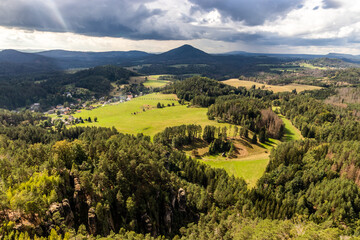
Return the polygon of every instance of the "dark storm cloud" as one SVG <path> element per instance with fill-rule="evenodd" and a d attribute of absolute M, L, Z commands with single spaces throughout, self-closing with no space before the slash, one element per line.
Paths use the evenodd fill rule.
<path fill-rule="evenodd" d="M 341 3 L 337 2 L 339 1 L 333 0 L 323 0 L 323 8 L 327 9 L 331 9 L 330 8 L 336 9 L 341 7 Z"/>
<path fill-rule="evenodd" d="M 221 19 L 223 23 L 231 21 L 241 21 L 246 25 L 261 25 L 267 20 L 273 20 L 286 15 L 289 11 L 303 7 L 303 0 L 189 0 L 189 12 L 181 12 L 176 9 L 167 10 L 147 7 L 147 3 L 151 3 L 159 0 L 34 0 L 0 0 L 0 26 L 15 27 L 32 30 L 59 32 L 70 32 L 92 36 L 101 36 L 120 37 L 138 40 L 146 39 L 163 40 L 179 40 L 208 39 L 229 42 L 236 42 L 241 41 L 249 44 L 268 45 L 285 45 L 302 46 L 339 45 L 345 42 L 341 39 L 305 39 L 301 36 L 293 37 L 282 37 L 276 34 L 258 30 L 251 32 L 240 32 L 230 27 L 226 28 L 211 26 L 211 18 L 199 18 L 200 13 L 207 13 L 215 9 L 221 14 Z M 322 8 L 337 8 L 341 5 L 335 0 L 323 0 Z"/>
<path fill-rule="evenodd" d="M 103 36 L 122 37 L 134 39 L 141 39 L 145 38 L 158 39 L 164 39 L 163 35 L 153 29 L 154 17 L 165 14 L 164 10 L 156 9 L 148 9 L 144 4 L 153 0 L 137 0 L 133 1 L 121 0 L 87 0 L 89 1 L 79 0 L 75 1 L 69 0 L 34 0 L 30 1 L 26 0 L 2 0 L 0 3 L 0 26 L 16 27 L 33 30 L 61 32 L 71 32 L 94 36 Z M 169 29 L 169 35 L 173 34 L 174 30 Z"/>
<path fill-rule="evenodd" d="M 201 9 L 206 11 L 217 10 L 220 12 L 223 18 L 227 18 L 228 17 L 236 21 L 244 21 L 245 24 L 254 26 L 263 24 L 267 20 L 273 20 L 279 18 L 283 16 L 290 11 L 297 8 L 302 7 L 303 0 L 277 0 L 275 1 L 263 0 L 200 0 L 189 0 L 199 7 L 194 9 Z"/>

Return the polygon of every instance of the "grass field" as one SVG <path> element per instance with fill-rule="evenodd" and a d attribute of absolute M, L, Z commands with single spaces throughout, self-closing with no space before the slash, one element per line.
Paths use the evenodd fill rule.
<path fill-rule="evenodd" d="M 269 90 L 271 90 L 276 93 L 277 92 L 289 92 L 293 90 L 294 88 L 298 92 L 300 92 L 306 90 L 312 90 L 319 89 L 322 87 L 308 85 L 296 84 L 290 84 L 282 86 L 275 85 L 271 85 L 263 84 L 255 82 L 242 80 L 236 79 L 228 79 L 230 80 L 223 81 L 223 83 L 236 87 L 242 86 L 247 88 L 251 88 L 254 84 L 257 88 L 262 88 L 264 85 L 264 89 Z"/>
<path fill-rule="evenodd" d="M 256 182 L 263 174 L 267 165 L 269 160 L 268 155 L 264 155 L 263 157 L 259 157 L 255 159 L 247 159 L 239 161 L 228 161 L 210 160 L 204 161 L 209 165 L 216 168 L 222 168 L 230 174 L 235 176 L 244 178 L 248 184 L 249 188 L 255 187 Z"/>
<path fill-rule="evenodd" d="M 315 66 L 311 64 L 307 63 L 301 63 L 300 66 L 303 67 L 311 69 L 316 69 L 325 70 L 329 68 L 323 67 Z"/>
<path fill-rule="evenodd" d="M 149 75 L 151 76 L 147 76 L 147 81 L 143 82 L 144 86 L 150 88 L 148 87 L 156 88 L 163 87 L 170 83 L 170 81 L 164 80 L 159 80 L 159 77 L 165 75 Z"/>
<path fill-rule="evenodd" d="M 98 118 L 98 122 L 79 124 L 79 126 L 92 126 L 113 127 L 117 128 L 120 132 L 133 134 L 142 133 L 146 135 L 154 136 L 157 132 L 163 131 L 168 126 L 177 126 L 183 124 L 198 124 L 203 127 L 207 125 L 221 126 L 227 126 L 230 130 L 230 124 L 220 123 L 213 121 L 207 119 L 207 108 L 194 108 L 179 104 L 175 95 L 171 94 L 158 94 L 154 93 L 134 99 L 128 102 L 112 105 L 108 105 L 91 110 L 84 110 L 80 113 L 74 114 L 77 118 L 81 117 L 84 119 L 90 117 L 94 120 L 94 116 Z M 268 163 L 270 150 L 277 145 L 279 141 L 270 139 L 266 144 L 258 144 L 254 145 L 241 139 L 234 139 L 235 145 L 240 145 L 243 149 L 244 153 L 235 159 L 229 159 L 225 157 L 217 156 L 205 156 L 200 160 L 211 166 L 219 168 L 224 168 L 229 174 L 233 174 L 238 177 L 242 177 L 246 180 L 250 187 L 253 187 L 264 172 Z M 300 132 L 292 125 L 290 121 L 282 117 L 285 124 L 286 132 L 283 141 L 293 140 L 301 138 Z M 155 108 L 158 102 L 165 105 L 165 108 Z M 228 133 L 229 137 L 233 135 L 233 127 Z M 204 147 L 201 151 L 206 152 L 208 148 Z M 167 104 L 172 105 L 173 102 L 175 106 L 167 107 Z M 191 151 L 188 151 L 189 156 Z"/>
<path fill-rule="evenodd" d="M 287 141 L 303 139 L 303 136 L 302 136 L 300 131 L 289 121 L 291 120 L 286 119 L 284 116 L 280 115 L 279 116 L 283 121 L 285 125 L 285 130 L 284 135 L 282 139 L 282 141 Z"/>
<path fill-rule="evenodd" d="M 207 108 L 189 108 L 185 105 L 180 105 L 176 99 L 176 95 L 170 94 L 158 94 L 154 93 L 134 99 L 130 101 L 113 105 L 108 105 L 91 110 L 84 110 L 80 113 L 74 114 L 76 118 L 82 117 L 84 119 L 90 117 L 94 120 L 94 116 L 98 118 L 98 122 L 80 124 L 77 126 L 90 126 L 115 127 L 121 132 L 133 134 L 142 133 L 146 135 L 154 136 L 158 132 L 162 131 L 169 126 L 175 126 L 185 124 L 198 124 L 203 127 L 207 125 L 224 126 L 229 126 L 229 124 L 215 122 L 207 119 Z M 165 108 L 155 108 L 158 102 L 165 105 Z M 166 107 L 168 105 L 174 103 L 175 106 Z M 135 111 L 136 115 L 133 114 Z"/>
<path fill-rule="evenodd" d="M 273 139 L 269 139 L 269 143 L 253 145 L 247 148 L 248 153 L 246 156 L 235 159 L 228 159 L 224 157 L 218 156 L 211 156 L 203 158 L 202 161 L 207 164 L 213 167 L 225 169 L 229 174 L 233 174 L 235 176 L 244 178 L 250 188 L 254 187 L 257 181 L 264 173 L 269 160 L 269 155 L 272 148 L 277 146 L 277 144 L 281 141 Z M 293 126 L 291 122 L 283 116 L 280 115 L 285 125 L 285 133 L 283 137 L 282 141 L 288 141 L 301 139 L 303 138 L 299 130 Z"/>

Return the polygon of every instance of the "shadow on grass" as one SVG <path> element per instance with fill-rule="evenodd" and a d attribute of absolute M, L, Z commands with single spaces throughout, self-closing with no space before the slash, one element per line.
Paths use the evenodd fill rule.
<path fill-rule="evenodd" d="M 246 147 L 253 149 L 253 146 L 245 139 L 241 138 L 237 140 Z"/>
<path fill-rule="evenodd" d="M 294 133 L 289 130 L 289 129 L 285 127 L 284 132 L 284 134 L 282 138 L 282 141 L 289 141 L 293 139 L 294 139 L 295 135 Z"/>
<path fill-rule="evenodd" d="M 209 145 L 206 141 L 198 139 L 196 140 L 192 143 L 193 144 L 187 145 L 182 147 L 181 150 L 185 151 L 189 151 L 195 149 L 204 148 L 208 146 Z"/>
<path fill-rule="evenodd" d="M 268 139 L 264 144 L 263 142 L 263 145 L 258 144 L 260 147 L 264 148 L 268 149 L 267 148 L 263 146 L 264 145 L 268 146 L 269 147 L 273 147 L 277 145 L 277 143 L 272 140 L 274 139 Z"/>

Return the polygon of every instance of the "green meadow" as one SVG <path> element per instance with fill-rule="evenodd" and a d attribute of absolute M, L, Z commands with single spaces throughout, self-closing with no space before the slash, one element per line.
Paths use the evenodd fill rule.
<path fill-rule="evenodd" d="M 300 66 L 305 68 L 314 69 L 326 70 L 328 68 L 324 67 L 314 66 L 314 65 L 307 63 L 301 63 Z"/>
<path fill-rule="evenodd" d="M 235 176 L 244 178 L 250 188 L 254 187 L 257 181 L 264 173 L 269 161 L 269 155 L 272 148 L 277 146 L 277 144 L 281 141 L 273 139 L 269 139 L 269 141 L 264 144 L 251 145 L 251 147 L 247 148 L 249 152 L 246 156 L 235 159 L 228 159 L 224 157 L 218 156 L 213 156 L 207 157 L 202 160 L 204 163 L 208 164 L 213 167 L 225 169 L 229 174 L 233 174 Z M 287 119 L 284 116 L 280 115 L 280 117 L 283 121 L 285 126 L 285 132 L 282 141 L 288 141 L 301 139 L 303 138 L 299 130 Z"/>
<path fill-rule="evenodd" d="M 110 105 L 102 106 L 92 110 L 84 110 L 79 113 L 74 114 L 74 117 L 78 118 L 82 117 L 84 119 L 97 117 L 98 121 L 89 123 L 80 124 L 77 126 L 92 126 L 113 127 L 113 126 L 121 132 L 132 134 L 143 133 L 146 135 L 154 136 L 158 132 L 162 131 L 169 126 L 175 126 L 185 124 L 198 124 L 203 127 L 207 125 L 224 126 L 229 126 L 229 124 L 219 123 L 207 119 L 207 108 L 199 108 L 187 107 L 187 105 L 181 105 L 178 103 L 176 95 L 170 94 L 157 94 L 155 93 L 132 99 L 132 100 L 127 102 Z M 159 102 L 165 106 L 164 108 L 155 108 Z M 175 106 L 170 106 L 174 103 Z"/>
<path fill-rule="evenodd" d="M 165 86 L 170 83 L 170 81 L 164 80 L 159 80 L 159 77 L 162 76 L 167 76 L 165 75 L 150 75 L 146 77 L 148 78 L 147 79 L 143 84 L 144 86 L 150 88 L 160 88 Z"/>
<path fill-rule="evenodd" d="M 264 173 L 269 160 L 268 155 L 264 155 L 263 157 L 259 156 L 255 159 L 233 160 L 208 160 L 203 162 L 209 165 L 216 168 L 222 168 L 230 174 L 235 176 L 244 178 L 250 188 L 254 187 L 257 181 Z"/>
<path fill-rule="evenodd" d="M 197 108 L 179 104 L 176 95 L 172 94 L 166 94 L 155 93 L 136 98 L 130 101 L 111 105 L 101 106 L 92 110 L 82 110 L 80 113 L 74 114 L 74 117 L 86 119 L 90 117 L 93 120 L 96 116 L 99 121 L 81 124 L 77 126 L 90 126 L 113 127 L 124 133 L 134 134 L 141 133 L 152 137 L 157 133 L 164 130 L 167 126 L 176 126 L 184 124 L 198 124 L 205 128 L 206 125 L 223 126 L 227 126 L 230 130 L 230 124 L 215 122 L 207 119 L 207 108 Z M 269 160 L 269 154 L 272 148 L 277 146 L 279 140 L 270 139 L 266 144 L 250 144 L 247 146 L 242 145 L 246 150 L 246 155 L 231 159 L 219 156 L 204 156 L 200 161 L 217 168 L 224 168 L 228 173 L 238 177 L 244 178 L 251 187 L 255 186 L 257 180 L 261 177 L 264 172 Z M 294 140 L 302 138 L 300 131 L 293 126 L 289 120 L 282 116 L 279 116 L 283 119 L 285 126 L 285 134 L 282 140 L 287 141 Z M 164 109 L 156 107 L 159 102 L 164 105 Z M 228 134 L 232 136 L 233 132 L 233 128 Z"/>

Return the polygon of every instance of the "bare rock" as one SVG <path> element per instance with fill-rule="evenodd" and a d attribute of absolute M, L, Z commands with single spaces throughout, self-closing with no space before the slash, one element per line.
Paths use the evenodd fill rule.
<path fill-rule="evenodd" d="M 185 210 L 186 208 L 186 194 L 184 189 L 182 188 L 181 187 L 178 191 L 177 199 L 180 212 L 181 211 L 187 211 Z"/>
<path fill-rule="evenodd" d="M 150 233 L 152 232 L 153 228 L 151 221 L 151 219 L 147 213 L 146 213 L 141 217 L 145 227 L 146 231 Z"/>
<path fill-rule="evenodd" d="M 93 235 L 95 235 L 97 231 L 97 221 L 96 217 L 95 208 L 93 207 L 91 207 L 88 212 L 88 219 L 89 233 Z"/>
<path fill-rule="evenodd" d="M 164 222 L 167 229 L 170 234 L 172 231 L 171 227 L 172 223 L 173 213 L 170 206 L 167 205 L 165 208 Z"/>
<path fill-rule="evenodd" d="M 74 215 L 73 213 L 68 199 L 63 199 L 61 203 L 56 202 L 51 204 L 47 212 L 47 215 L 51 218 L 53 217 L 55 213 L 59 213 L 62 218 L 64 219 L 64 223 L 69 227 L 73 227 L 74 225 Z"/>

